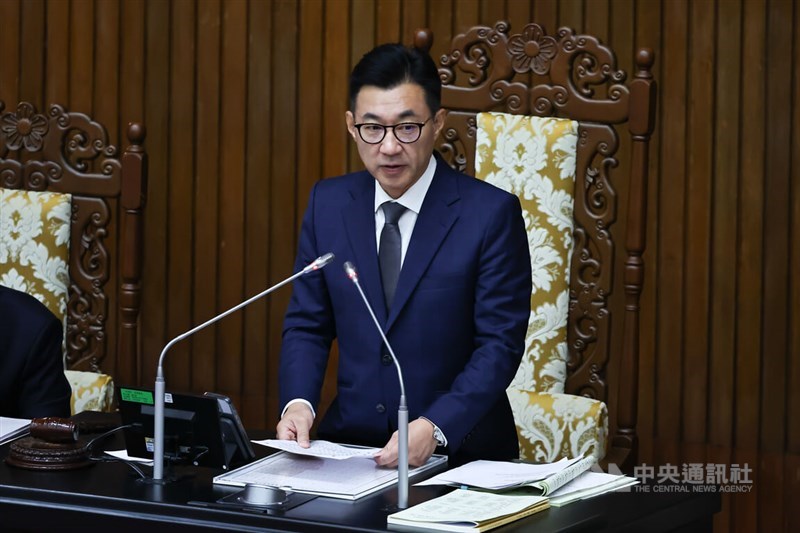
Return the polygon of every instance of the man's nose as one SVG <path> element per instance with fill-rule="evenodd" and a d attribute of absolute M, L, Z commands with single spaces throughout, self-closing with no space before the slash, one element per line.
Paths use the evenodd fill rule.
<path fill-rule="evenodd" d="M 393 127 L 390 132 L 388 129 L 384 138 L 381 142 L 380 149 L 381 152 L 387 154 L 395 154 L 399 152 L 402 148 L 394 133 Z"/>

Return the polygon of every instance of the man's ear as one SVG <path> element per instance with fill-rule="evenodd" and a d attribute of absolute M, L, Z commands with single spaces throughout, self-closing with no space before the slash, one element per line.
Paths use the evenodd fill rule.
<path fill-rule="evenodd" d="M 444 126 L 447 114 L 447 110 L 441 107 L 436 113 L 434 117 L 434 128 L 435 136 L 438 136 Z"/>
<path fill-rule="evenodd" d="M 347 110 L 345 114 L 346 125 L 349 133 L 354 140 L 356 140 L 356 129 L 354 125 L 355 123 L 354 116 L 351 111 Z"/>

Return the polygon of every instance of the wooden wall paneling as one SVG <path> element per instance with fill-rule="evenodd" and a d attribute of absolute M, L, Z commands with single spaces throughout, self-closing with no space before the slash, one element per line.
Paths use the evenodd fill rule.
<path fill-rule="evenodd" d="M 197 94 L 195 88 L 196 64 L 196 3 L 192 0 L 175 0 L 172 4 L 170 54 L 171 58 L 169 106 L 170 112 L 168 193 L 169 197 L 167 223 L 168 230 L 167 269 L 167 307 L 166 341 L 190 329 L 193 325 L 192 309 L 193 295 L 193 250 L 192 245 L 194 208 L 195 132 L 196 124 L 194 111 Z M 167 383 L 172 390 L 188 390 L 190 386 L 189 362 L 189 341 L 178 343 L 172 347 L 164 363 Z M 155 370 L 146 369 L 145 375 L 151 374 L 147 382 L 153 382 Z M 203 287 L 210 291 L 214 287 Z"/>
<path fill-rule="evenodd" d="M 271 5 L 265 2 L 250 2 L 249 7 L 248 47 L 246 52 L 247 78 L 247 97 L 245 169 L 245 223 L 244 290 L 247 297 L 257 294 L 271 285 L 272 281 L 268 276 L 269 256 L 270 212 L 269 206 L 270 162 L 272 153 L 271 110 L 271 68 L 272 62 L 271 29 Z M 253 428 L 273 428 L 265 422 L 269 416 L 274 418 L 275 406 L 268 405 L 268 399 L 274 396 L 278 379 L 270 369 L 268 301 L 262 300 L 249 305 L 244 316 L 242 399 L 238 407 L 245 426 Z"/>
<path fill-rule="evenodd" d="M 69 65 L 70 83 L 69 102 L 66 106 L 72 111 L 76 111 L 92 115 L 94 67 L 94 5 L 90 0 L 73 0 L 70 4 L 70 56 Z"/>
<path fill-rule="evenodd" d="M 46 7 L 46 33 L 44 93 L 44 106 L 53 103 L 60 103 L 65 106 L 69 99 L 69 76 L 70 6 L 68 2 L 56 0 L 48 0 Z M 10 52 L 4 45 L 2 49 L 6 51 L 4 62 L 11 58 Z M 12 29 L 11 25 L 7 23 L 4 28 L 3 34 Z M 4 6 L 10 2 L 0 2 Z M 4 78 L 0 74 L 0 79 Z"/>
<path fill-rule="evenodd" d="M 349 63 L 346 68 L 348 74 L 367 52 L 378 44 L 375 39 L 376 35 L 376 3 L 372 0 L 352 0 L 352 7 L 350 15 L 352 31 L 351 35 Z M 357 145 L 348 138 L 347 145 L 347 160 L 346 167 L 348 172 L 364 168 L 358 154 Z M 300 198 L 308 197 L 306 188 L 302 186 Z M 310 117 L 314 122 L 319 123 L 317 117 Z M 301 60 L 301 73 L 304 68 L 304 62 Z M 307 87 L 307 83 L 301 83 L 302 87 Z M 349 109 L 349 95 L 348 100 L 346 109 Z M 321 66 L 314 66 L 321 70 Z M 298 213 L 302 216 L 302 212 Z"/>
<path fill-rule="evenodd" d="M 296 250 L 295 223 L 297 215 L 298 204 L 305 206 L 305 198 L 301 202 L 297 197 L 296 165 L 297 157 L 305 154 L 297 144 L 297 110 L 301 103 L 298 99 L 298 14 L 293 2 L 279 2 L 274 5 L 272 24 L 272 45 L 273 54 L 271 120 L 273 147 L 270 176 L 270 188 L 268 202 L 270 213 L 270 255 L 269 274 L 271 282 L 275 283 L 291 274 Z M 273 292 L 268 303 L 270 321 L 269 338 L 269 348 L 272 376 L 276 373 L 280 349 L 283 318 L 290 296 L 290 289 Z M 268 427 L 273 428 L 278 416 L 277 393 L 276 387 L 271 398 L 275 402 L 267 414 L 274 417 Z M 334 30 L 344 39 L 348 32 L 346 24 Z M 333 9 L 341 14 L 342 9 Z"/>
<path fill-rule="evenodd" d="M 597 36 L 603 43 L 609 43 L 610 32 L 609 27 L 609 22 L 610 18 L 609 14 L 610 8 L 609 0 L 588 0 L 585 5 L 584 29 L 586 33 Z M 652 3 L 657 7 L 658 3 Z"/>
<path fill-rule="evenodd" d="M 584 29 L 584 4 L 583 0 L 560 0 L 558 3 L 558 27 L 569 27 L 578 31 Z"/>
<path fill-rule="evenodd" d="M 22 3 L 21 18 L 21 34 L 23 38 L 21 44 L 21 60 L 24 67 L 20 73 L 20 100 L 28 101 L 34 104 L 39 111 L 43 109 L 43 98 L 45 46 L 45 4 L 43 0 L 28 0 Z"/>
<path fill-rule="evenodd" d="M 639 387 L 638 422 L 637 429 L 639 437 L 639 462 L 653 464 L 653 437 L 654 433 L 656 368 L 655 364 L 656 342 L 657 305 L 658 239 L 658 225 L 654 222 L 659 220 L 659 194 L 661 179 L 660 171 L 661 167 L 660 152 L 657 148 L 660 142 L 662 122 L 657 120 L 651 143 L 649 163 L 647 244 L 643 255 L 645 280 L 641 300 L 640 336 Z M 656 58 L 653 70 L 654 76 L 659 86 L 663 78 L 662 74 L 663 56 L 661 48 L 661 38 L 662 20 L 661 3 L 648 0 L 639 0 L 636 5 L 636 46 L 647 46 L 653 49 Z M 662 116 L 661 109 L 662 98 L 657 98 L 658 116 Z M 610 3 L 609 10 L 616 4 Z M 608 34 L 613 33 L 609 27 Z"/>
<path fill-rule="evenodd" d="M 764 223 L 763 264 L 762 369 L 760 446 L 761 452 L 759 506 L 759 530 L 764 531 L 779 531 L 784 517 L 783 500 L 783 457 L 785 448 L 788 350 L 788 272 L 790 207 L 788 178 L 791 174 L 791 127 L 786 119 L 792 100 L 792 70 L 785 67 L 792 64 L 792 3 L 788 0 L 771 0 L 768 4 L 766 49 L 768 57 L 766 75 L 766 145 L 764 175 Z"/>
<path fill-rule="evenodd" d="M 453 15 L 455 24 L 454 31 L 455 34 L 463 33 L 471 27 L 482 22 L 489 26 L 493 26 L 496 21 L 480 21 L 480 5 L 479 0 L 459 0 L 454 3 Z"/>
<path fill-rule="evenodd" d="M 376 44 L 391 42 L 399 42 L 404 38 L 400 34 L 400 26 L 398 22 L 401 16 L 401 0 L 377 0 Z"/>
<path fill-rule="evenodd" d="M 800 272 L 800 193 L 800 76 L 794 68 L 791 117 L 792 131 L 790 187 L 791 210 L 790 215 L 789 287 L 790 301 L 788 313 L 789 351 L 787 417 L 787 457 L 785 471 L 784 509 L 795 510 L 787 512 L 787 531 L 800 531 L 800 514 L 795 511 L 800 508 L 800 281 L 794 273 Z M 792 66 L 800 63 L 800 9 L 796 5 L 794 10 Z"/>
<path fill-rule="evenodd" d="M 741 99 L 741 42 L 739 38 L 742 19 L 742 1 L 716 3 L 717 8 L 714 113 L 714 169 L 711 204 L 712 220 L 711 240 L 712 258 L 709 284 L 711 293 L 710 314 L 709 379 L 707 437 L 709 448 L 708 461 L 717 464 L 731 465 L 734 427 L 735 383 L 733 356 L 736 352 L 736 338 L 734 325 L 736 321 L 736 269 L 731 266 L 736 264 L 738 235 L 737 229 L 739 180 L 738 160 L 730 154 L 738 154 L 741 148 L 739 131 Z M 731 531 L 732 495 L 723 495 L 721 511 L 714 518 L 715 531 Z"/>
<path fill-rule="evenodd" d="M 247 81 L 247 4 L 243 2 L 224 2 L 222 8 L 222 52 L 220 77 L 221 81 L 220 156 L 218 177 L 220 218 L 219 223 L 219 255 L 218 280 L 219 285 L 218 312 L 231 308 L 247 298 L 244 292 L 245 262 L 245 164 Z M 244 317 L 250 310 L 246 309 L 228 316 L 219 324 L 216 350 L 214 354 L 216 361 L 216 389 L 232 398 L 236 405 L 241 405 L 243 357 Z M 230 275 L 238 272 L 242 275 Z"/>
<path fill-rule="evenodd" d="M 737 333 L 736 376 L 735 461 L 747 464 L 755 471 L 758 467 L 761 385 L 762 290 L 763 268 L 762 258 L 763 246 L 765 135 L 764 101 L 766 97 L 765 83 L 766 21 L 766 3 L 762 1 L 745 1 L 744 6 L 742 40 L 742 80 L 747 80 L 742 89 L 741 141 L 742 148 L 739 164 L 740 204 L 739 220 L 738 295 L 736 329 Z M 755 505 L 736 505 L 734 509 L 733 522 L 737 531 L 756 531 L 758 527 L 758 510 Z M 754 484 L 753 497 L 757 498 L 762 485 Z"/>
<path fill-rule="evenodd" d="M 448 51 L 449 44 L 455 35 L 453 25 L 454 20 L 452 15 L 454 8 L 454 0 L 441 0 L 429 2 L 428 13 L 428 27 L 433 31 L 433 44 L 431 50 L 431 56 L 438 67 L 440 57 Z M 486 24 L 491 26 L 495 22 L 490 22 Z"/>
<path fill-rule="evenodd" d="M 350 56 L 349 49 L 350 18 L 347 10 L 337 9 L 329 9 L 325 11 L 324 30 L 324 58 L 322 76 L 323 88 L 322 130 L 325 141 L 323 145 L 323 176 L 334 176 L 344 173 L 347 169 L 347 155 L 350 138 L 345 125 L 345 112 L 347 108 L 347 88 L 349 76 L 347 65 Z"/>
<path fill-rule="evenodd" d="M 119 144 L 123 147 L 128 145 L 126 134 L 127 126 L 130 122 L 142 122 L 144 115 L 145 54 L 146 12 L 145 0 L 126 0 L 122 5 L 121 15 L 128 31 L 124 32 L 121 44 L 119 97 L 120 101 L 120 116 L 118 122 L 119 133 L 115 137 L 121 140 Z"/>
<path fill-rule="evenodd" d="M 492 0 L 481 0 L 480 5 L 480 20 L 487 25 L 491 26 L 497 21 L 504 20 L 508 21 L 507 8 L 508 10 L 507 2 Z M 436 0 L 429 0 L 429 3 L 435 3 Z"/>
<path fill-rule="evenodd" d="M 712 152 L 708 148 L 713 146 L 714 88 L 713 65 L 715 58 L 714 42 L 715 12 L 712 2 L 693 2 L 690 6 L 690 27 L 691 57 L 688 68 L 688 95 L 686 211 L 685 270 L 683 327 L 684 337 L 684 360 L 682 381 L 683 395 L 682 414 L 683 418 L 681 438 L 684 444 L 683 459 L 704 463 L 707 425 L 707 393 L 709 342 L 709 288 L 711 225 L 711 183 L 713 172 Z"/>
<path fill-rule="evenodd" d="M 430 0 L 405 0 L 403 3 L 400 33 L 400 37 L 399 41 L 405 44 L 411 44 L 410 39 L 416 29 L 427 25 L 427 6 Z M 499 2 L 494 3 L 499 4 Z"/>
<path fill-rule="evenodd" d="M 531 13 L 531 0 L 507 0 L 506 5 L 506 19 L 513 22 L 518 25 L 522 24 L 523 26 L 529 22 L 533 22 L 534 20 Z M 550 28 L 545 28 L 549 31 L 553 30 Z M 434 47 L 437 45 L 434 41 Z"/>
<path fill-rule="evenodd" d="M 534 21 L 544 28 L 550 34 L 555 35 L 559 27 L 558 10 L 559 12 L 559 3 L 555 0 L 532 0 L 533 7 L 531 20 Z"/>
<path fill-rule="evenodd" d="M 327 141 L 327 136 L 320 123 L 324 110 L 324 87 L 319 81 L 323 73 L 324 33 L 324 12 L 318 8 L 314 0 L 303 0 L 300 5 L 299 23 L 302 36 L 298 43 L 298 87 L 302 94 L 302 101 L 298 104 L 297 127 L 298 149 L 305 155 L 297 159 L 297 206 L 292 235 L 292 242 L 296 243 L 296 236 L 299 232 L 310 191 L 314 184 L 323 177 L 322 162 L 323 148 Z M 363 20 L 356 20 L 357 14 L 370 7 L 365 5 L 353 10 L 353 28 L 362 28 Z M 366 39 L 373 39 L 368 27 L 362 31 L 356 31 L 352 34 Z M 358 54 L 354 51 L 350 61 L 357 60 L 355 56 L 363 53 Z"/>
<path fill-rule="evenodd" d="M 656 366 L 657 370 L 656 397 L 658 408 L 656 415 L 656 444 L 654 461 L 658 464 L 676 463 L 679 457 L 678 442 L 681 420 L 683 330 L 682 326 L 684 273 L 684 259 L 683 255 L 685 234 L 684 222 L 686 179 L 686 113 L 687 97 L 685 68 L 688 63 L 688 5 L 684 0 L 664 4 L 663 47 L 662 57 L 664 76 L 660 83 L 662 104 L 659 122 L 663 124 L 661 142 L 661 163 L 659 190 L 659 218 L 657 222 L 659 229 L 657 300 L 659 316 Z"/>
<path fill-rule="evenodd" d="M 168 270 L 168 241 L 169 221 L 168 206 L 170 179 L 170 133 L 174 110 L 170 104 L 171 11 L 171 4 L 160 0 L 148 0 L 146 7 L 145 42 L 145 86 L 144 119 L 147 130 L 146 147 L 148 154 L 148 195 L 144 215 L 144 239 L 146 247 L 143 269 L 142 311 L 141 326 L 141 361 L 133 381 L 121 384 L 133 385 L 149 383 L 144 376 L 153 374 L 157 365 L 157 359 L 166 341 L 166 311 L 168 304 L 168 287 L 166 274 Z"/>
<path fill-rule="evenodd" d="M 227 275 L 241 276 L 241 272 L 225 272 L 220 269 L 221 257 L 226 254 L 220 236 L 220 220 L 234 213 L 221 212 L 220 190 L 227 185 L 227 173 L 220 163 L 220 147 L 226 132 L 221 131 L 221 92 L 222 4 L 220 0 L 199 0 L 197 4 L 196 98 L 195 151 L 194 211 L 193 215 L 192 254 L 193 280 L 191 314 L 193 325 L 202 323 L 225 309 L 221 305 L 221 278 Z M 215 390 L 217 383 L 217 348 L 222 325 L 221 323 L 199 332 L 190 339 L 191 349 L 188 367 L 182 370 L 190 376 L 189 384 L 193 389 Z M 225 360 L 236 360 L 237 353 L 225 354 Z M 230 316 L 227 320 L 237 320 Z"/>
<path fill-rule="evenodd" d="M 4 102 L 7 109 L 14 109 L 19 99 L 19 76 L 21 56 L 20 49 L 21 12 L 19 0 L 0 2 L 0 20 L 4 20 L 4 27 L 0 35 L 0 47 L 4 52 L 4 60 L 0 62 L 0 99 Z"/>
<path fill-rule="evenodd" d="M 127 27 L 125 32 L 120 33 L 120 4 L 116 2 L 100 2 L 95 4 L 96 8 L 95 21 L 95 75 L 93 80 L 93 118 L 105 126 L 109 134 L 112 144 L 118 144 L 120 148 L 124 150 L 124 145 L 118 141 L 125 138 L 119 136 L 119 130 L 118 126 L 121 113 L 120 87 L 120 75 L 122 70 L 128 66 L 124 62 L 134 59 L 120 54 L 120 41 L 133 39 L 141 28 Z M 128 83 L 137 83 L 133 79 L 128 79 Z"/>

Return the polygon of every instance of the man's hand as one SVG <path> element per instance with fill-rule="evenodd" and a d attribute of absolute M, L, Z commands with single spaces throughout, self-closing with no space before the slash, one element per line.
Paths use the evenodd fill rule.
<path fill-rule="evenodd" d="M 434 429 L 432 424 L 428 421 L 424 419 L 417 419 L 409 423 L 408 435 L 409 437 L 409 455 L 408 459 L 411 466 L 421 466 L 428 460 L 436 449 L 437 443 L 433 436 Z M 373 457 L 379 466 L 394 467 L 398 466 L 398 432 L 396 431 L 382 450 Z"/>
<path fill-rule="evenodd" d="M 301 447 L 306 448 L 310 447 L 309 433 L 314 420 L 313 414 L 307 405 L 299 402 L 290 405 L 277 425 L 277 438 L 284 440 L 296 440 Z"/>

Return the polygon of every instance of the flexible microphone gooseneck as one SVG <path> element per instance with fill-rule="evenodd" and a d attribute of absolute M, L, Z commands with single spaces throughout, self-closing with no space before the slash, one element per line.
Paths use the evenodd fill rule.
<path fill-rule="evenodd" d="M 163 349 L 159 357 L 155 385 L 154 430 L 153 482 L 163 482 L 164 442 L 165 393 L 165 384 L 163 368 L 163 363 L 166 353 L 173 345 L 199 331 L 257 300 L 299 277 L 322 268 L 331 262 L 335 256 L 330 252 L 316 259 L 300 271 L 256 295 L 182 334 L 171 340 Z"/>
<path fill-rule="evenodd" d="M 391 356 L 397 371 L 401 393 L 399 402 L 398 417 L 398 438 L 399 442 L 398 461 L 398 508 L 403 509 L 408 507 L 409 474 L 408 467 L 408 411 L 403 376 L 399 362 L 376 317 L 373 310 L 360 285 L 357 272 L 353 264 L 348 261 L 344 263 L 344 269 L 347 275 L 357 288 L 378 331 Z"/>

